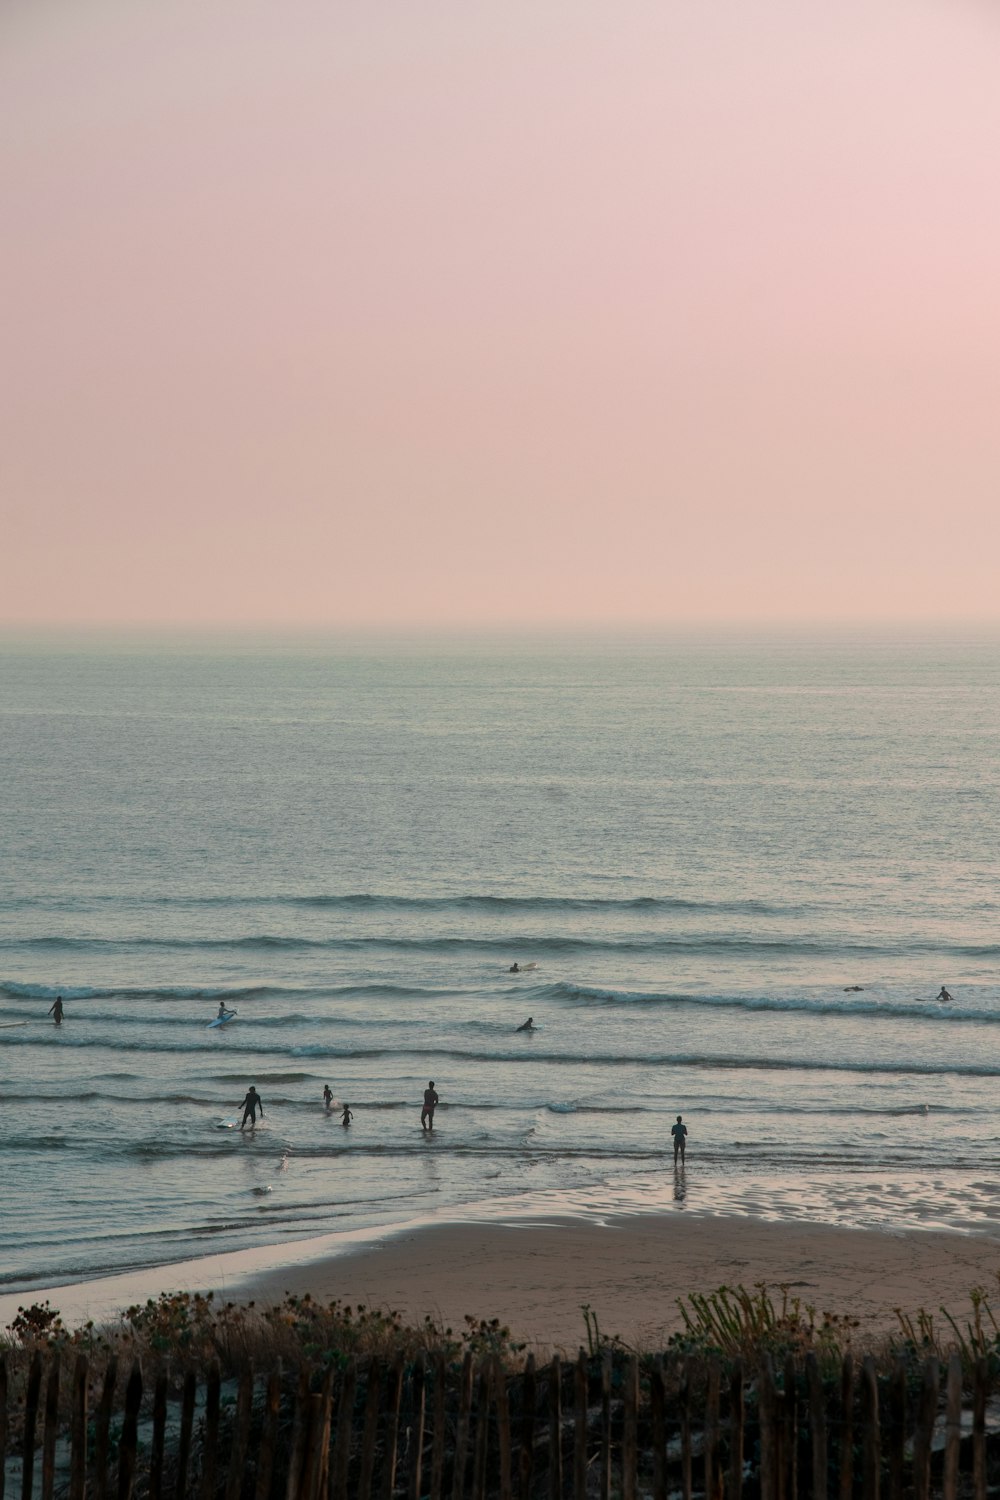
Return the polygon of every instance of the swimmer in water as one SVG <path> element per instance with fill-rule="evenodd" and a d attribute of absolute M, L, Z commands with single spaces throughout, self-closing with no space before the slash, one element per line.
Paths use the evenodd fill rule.
<path fill-rule="evenodd" d="M 535 1029 L 532 1016 L 531 1018 L 530 1015 L 526 1022 L 521 1025 L 516 1029 L 518 1032 L 531 1031 Z"/>
<path fill-rule="evenodd" d="M 520 967 L 516 961 L 509 967 L 508 972 L 511 973 L 520 973 Z"/>
<path fill-rule="evenodd" d="M 939 1001 L 948 1002 L 953 1001 L 953 997 L 943 985 L 936 999 Z"/>

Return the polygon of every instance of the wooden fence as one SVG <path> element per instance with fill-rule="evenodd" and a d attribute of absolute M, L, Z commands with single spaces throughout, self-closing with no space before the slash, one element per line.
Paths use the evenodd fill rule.
<path fill-rule="evenodd" d="M 1000 1475 L 1000 1455 L 986 1426 L 992 1377 L 984 1359 L 966 1377 L 956 1355 L 943 1371 L 936 1360 L 877 1367 L 873 1360 L 764 1362 L 756 1368 L 690 1358 L 646 1360 L 609 1350 L 537 1368 L 531 1356 L 519 1373 L 505 1373 L 495 1356 L 448 1365 L 441 1356 L 421 1356 L 411 1363 L 362 1359 L 256 1378 L 251 1368 L 224 1382 L 217 1362 L 203 1372 L 157 1373 L 145 1384 L 139 1364 L 123 1370 L 113 1358 L 92 1368 L 85 1355 L 0 1362 L 0 1500 L 139 1500 L 349 1500 L 421 1500 L 693 1500 L 931 1500 L 985 1500 Z"/>

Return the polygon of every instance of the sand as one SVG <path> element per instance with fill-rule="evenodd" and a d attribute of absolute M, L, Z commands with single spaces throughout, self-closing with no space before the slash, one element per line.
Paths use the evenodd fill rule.
<path fill-rule="evenodd" d="M 658 1347 L 682 1323 L 675 1299 L 727 1283 L 788 1285 L 790 1292 L 818 1310 L 858 1318 L 858 1340 L 871 1342 L 898 1326 L 892 1309 L 937 1311 L 942 1304 L 958 1318 L 969 1316 L 969 1290 L 978 1285 L 999 1294 L 1000 1238 L 933 1231 L 884 1232 L 735 1217 L 666 1214 L 621 1216 L 599 1224 L 574 1218 L 413 1226 L 376 1239 L 335 1237 L 196 1261 L 105 1280 L 0 1298 L 0 1327 L 11 1319 L 18 1303 L 49 1299 L 71 1323 L 102 1317 L 162 1290 L 217 1290 L 225 1299 L 275 1304 L 289 1292 L 396 1310 L 408 1320 L 422 1321 L 427 1315 L 459 1332 L 466 1315 L 501 1319 L 519 1339 L 540 1350 L 553 1347 L 573 1352 L 585 1338 L 583 1303 L 596 1313 L 602 1331 L 643 1349 Z"/>

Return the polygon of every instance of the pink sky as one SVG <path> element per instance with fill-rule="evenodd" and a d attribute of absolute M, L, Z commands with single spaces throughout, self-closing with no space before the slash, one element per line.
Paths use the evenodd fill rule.
<path fill-rule="evenodd" d="M 712 0 L 511 0 L 502 4 L 223 0 L 144 7 L 122 0 L 6 0 L 0 27 L 0 173 L 3 352 L 0 371 L 0 622 L 38 623 L 474 624 L 994 617 L 1000 613 L 1000 22 L 986 0 Z"/>

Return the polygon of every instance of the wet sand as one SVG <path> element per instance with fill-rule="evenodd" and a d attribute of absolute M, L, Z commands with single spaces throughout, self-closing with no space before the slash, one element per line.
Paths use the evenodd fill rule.
<path fill-rule="evenodd" d="M 858 1318 L 858 1341 L 870 1342 L 898 1327 L 893 1309 L 946 1308 L 959 1319 L 968 1315 L 970 1289 L 985 1287 L 999 1303 L 1000 1238 L 917 1230 L 894 1233 L 734 1217 L 676 1214 L 619 1216 L 600 1223 L 572 1218 L 411 1226 L 381 1237 L 336 1237 L 206 1259 L 95 1282 L 0 1298 L 0 1326 L 9 1322 L 18 1304 L 48 1297 L 70 1323 L 106 1318 L 127 1305 L 166 1290 L 214 1290 L 226 1300 L 277 1303 L 288 1293 L 396 1310 L 409 1321 L 435 1320 L 460 1332 L 466 1316 L 498 1319 L 529 1345 L 574 1351 L 585 1338 L 584 1303 L 597 1315 L 601 1329 L 643 1349 L 660 1346 L 682 1324 L 676 1298 L 730 1284 L 788 1286 L 790 1294 L 824 1312 Z"/>

